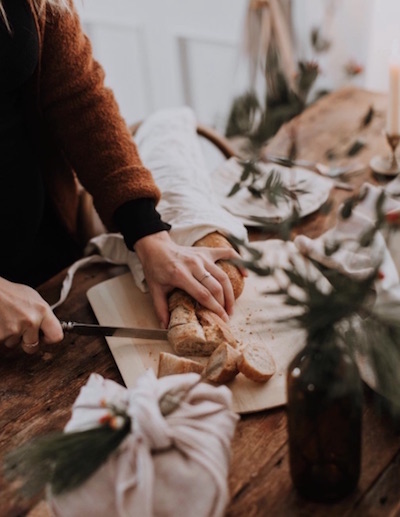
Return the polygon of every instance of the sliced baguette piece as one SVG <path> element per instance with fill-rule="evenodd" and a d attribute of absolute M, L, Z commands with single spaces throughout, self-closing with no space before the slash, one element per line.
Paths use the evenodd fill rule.
<path fill-rule="evenodd" d="M 247 344 L 241 352 L 241 355 L 237 362 L 238 370 L 248 378 L 256 382 L 266 382 L 273 376 L 276 371 L 276 366 L 273 357 L 265 346 L 254 344 Z"/>
<path fill-rule="evenodd" d="M 184 356 L 188 355 L 207 356 L 211 354 L 215 347 L 211 346 L 208 346 L 203 328 L 201 326 L 196 319 L 196 321 L 174 326 L 168 330 L 168 340 L 177 355 Z"/>
<path fill-rule="evenodd" d="M 181 357 L 165 352 L 160 352 L 157 377 L 160 378 L 165 376 L 177 374 L 192 373 L 192 372 L 201 374 L 203 372 L 204 366 L 203 364 L 187 358 Z"/>
<path fill-rule="evenodd" d="M 239 372 L 237 362 L 241 355 L 239 351 L 231 347 L 228 343 L 224 342 L 219 345 L 210 357 L 205 367 L 203 374 L 206 379 L 214 383 L 220 384 L 229 382 L 233 380 Z"/>
<path fill-rule="evenodd" d="M 172 346 L 176 354 L 181 356 L 190 355 L 210 355 L 214 348 L 206 347 L 206 337 L 203 329 L 197 318 L 195 310 L 195 302 L 191 297 L 181 290 L 175 290 L 168 299 L 170 314 L 170 319 L 168 329 L 168 340 Z"/>

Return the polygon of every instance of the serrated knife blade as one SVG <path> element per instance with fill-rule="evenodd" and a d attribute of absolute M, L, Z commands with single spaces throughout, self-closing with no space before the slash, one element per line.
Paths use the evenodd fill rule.
<path fill-rule="evenodd" d="M 96 324 L 91 324 L 69 321 L 60 321 L 62 328 L 65 333 L 75 333 L 81 335 L 96 335 L 105 336 L 127 338 L 127 337 L 154 340 L 168 340 L 167 337 L 168 331 L 163 329 L 152 329 L 128 327 L 122 327 L 104 326 Z"/>

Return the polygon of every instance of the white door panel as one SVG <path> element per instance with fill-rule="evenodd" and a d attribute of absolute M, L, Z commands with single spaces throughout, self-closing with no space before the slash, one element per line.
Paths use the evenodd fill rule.
<path fill-rule="evenodd" d="M 91 21 L 84 24 L 84 28 L 93 45 L 95 57 L 99 60 L 106 71 L 106 84 L 112 88 L 122 112 L 127 120 L 132 122 L 144 117 L 152 110 L 153 100 L 148 62 L 146 55 L 147 50 L 144 37 L 143 26 L 114 21 L 110 22 L 98 19 L 97 21 Z M 114 56 L 119 56 L 118 60 Z"/>
<path fill-rule="evenodd" d="M 232 85 L 242 31 L 243 17 L 248 0 L 86 0 L 83 4 L 78 4 L 84 28 L 92 42 L 95 56 L 105 69 L 107 85 L 113 89 L 122 112 L 128 123 L 133 123 L 156 110 L 165 107 L 188 105 L 192 107 L 201 121 L 222 129 L 232 96 Z"/>

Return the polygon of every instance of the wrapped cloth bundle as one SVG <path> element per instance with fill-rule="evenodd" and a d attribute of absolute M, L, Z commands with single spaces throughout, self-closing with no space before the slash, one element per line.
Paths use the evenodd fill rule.
<path fill-rule="evenodd" d="M 230 446 L 238 417 L 231 409 L 231 392 L 224 386 L 216 388 L 201 382 L 198 373 L 167 377 L 157 380 L 152 371 L 148 371 L 138 380 L 136 388 L 130 390 L 93 373 L 74 404 L 72 416 L 65 429 L 66 433 L 91 429 L 107 421 L 118 427 L 118 415 L 127 414 L 130 420 L 130 431 L 118 448 L 96 472 L 79 487 L 56 496 L 49 493 L 49 504 L 54 515 L 60 517 L 76 517 L 84 515 L 126 517 L 137 515 L 142 517 L 159 516 L 186 517 L 193 514 L 197 517 L 222 516 L 228 501 L 227 479 L 230 456 Z M 170 412 L 161 410 L 171 393 L 185 394 Z"/>

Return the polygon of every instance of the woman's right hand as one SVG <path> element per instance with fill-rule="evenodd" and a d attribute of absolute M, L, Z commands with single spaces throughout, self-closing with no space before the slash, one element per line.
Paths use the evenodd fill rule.
<path fill-rule="evenodd" d="M 47 344 L 53 344 L 59 342 L 63 339 L 63 331 L 60 323 L 49 306 L 37 291 L 25 285 L 14 283 L 0 277 L 0 343 L 8 347 L 12 347 L 20 345 L 25 352 L 31 354 L 37 351 L 40 343 Z"/>

